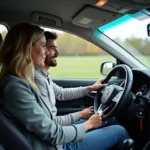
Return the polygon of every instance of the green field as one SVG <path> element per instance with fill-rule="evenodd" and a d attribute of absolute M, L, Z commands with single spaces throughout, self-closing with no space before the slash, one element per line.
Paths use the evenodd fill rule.
<path fill-rule="evenodd" d="M 57 63 L 58 63 L 57 67 L 50 68 L 51 77 L 56 78 L 91 78 L 100 78 L 104 77 L 100 74 L 100 66 L 102 62 L 109 61 L 115 61 L 115 59 L 113 57 L 109 56 L 77 56 L 79 57 L 73 56 L 59 56 L 57 59 Z"/>

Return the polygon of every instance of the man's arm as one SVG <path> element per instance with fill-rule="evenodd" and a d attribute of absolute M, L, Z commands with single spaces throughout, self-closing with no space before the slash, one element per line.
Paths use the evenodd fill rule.
<path fill-rule="evenodd" d="M 86 95 L 88 95 L 88 91 L 89 92 L 87 87 L 83 87 L 71 88 L 63 88 L 59 86 L 52 81 L 51 82 L 53 85 L 54 91 L 56 98 L 56 99 L 61 100 L 65 100 L 63 101 L 67 100 L 71 100 L 80 98 Z"/>
<path fill-rule="evenodd" d="M 55 123 L 59 123 L 57 124 L 64 126 L 73 124 L 80 119 L 80 112 L 74 112 L 76 113 L 72 113 L 62 116 L 55 116 L 53 115 Z M 53 102 L 57 101 L 54 99 L 50 99 L 48 95 L 48 90 L 46 86 L 46 83 L 44 81 L 37 78 L 35 78 L 35 82 L 38 87 L 40 91 L 40 93 L 42 97 L 45 101 L 55 101 Z M 56 106 L 55 109 L 57 109 Z"/>
<path fill-rule="evenodd" d="M 98 80 L 95 84 L 83 87 L 69 88 L 63 88 L 57 85 L 51 80 L 51 82 L 53 85 L 54 90 L 56 98 L 56 99 L 61 100 L 71 100 L 80 98 L 86 95 L 92 91 L 96 91 L 101 88 L 107 86 L 107 84 L 104 84 L 100 83 L 104 80 L 102 79 L 100 80 Z"/>

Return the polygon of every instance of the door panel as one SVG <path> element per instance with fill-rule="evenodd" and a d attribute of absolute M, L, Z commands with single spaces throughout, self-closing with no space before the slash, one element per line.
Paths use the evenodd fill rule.
<path fill-rule="evenodd" d="M 92 80 L 86 79 L 53 79 L 54 82 L 58 85 L 63 87 L 64 88 L 74 87 L 85 86 L 91 85 L 95 83 L 97 81 L 95 80 L 94 80 L 90 79 Z"/>

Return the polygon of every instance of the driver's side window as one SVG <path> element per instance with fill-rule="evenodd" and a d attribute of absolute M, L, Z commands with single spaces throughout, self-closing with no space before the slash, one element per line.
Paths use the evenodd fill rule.
<path fill-rule="evenodd" d="M 59 53 L 60 53 L 58 57 L 56 58 L 57 60 L 57 67 L 51 67 L 50 69 L 51 77 L 56 78 L 83 78 L 92 79 L 102 78 L 103 76 L 104 75 L 100 74 L 100 67 L 103 62 L 107 61 L 111 61 L 115 62 L 116 60 L 114 57 L 107 53 L 103 50 L 97 46 L 83 39 L 71 34 L 64 32 L 56 30 L 48 29 L 49 28 L 44 28 L 45 31 L 57 32 L 58 37 L 56 41 L 58 46 Z"/>

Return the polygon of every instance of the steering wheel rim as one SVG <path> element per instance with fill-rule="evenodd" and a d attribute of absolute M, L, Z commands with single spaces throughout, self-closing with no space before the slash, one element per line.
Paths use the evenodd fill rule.
<path fill-rule="evenodd" d="M 122 86 L 113 85 L 109 85 L 104 88 L 98 90 L 94 101 L 94 111 L 95 113 L 98 112 L 103 114 L 103 121 L 107 121 L 108 120 L 112 117 L 116 115 L 124 105 L 126 105 L 128 97 L 132 87 L 133 78 L 133 74 L 131 69 L 126 65 L 118 65 L 109 72 L 105 78 L 103 82 L 104 83 L 108 83 L 108 82 L 111 78 L 117 71 L 124 70 L 125 74 L 125 81 L 124 88 L 120 87 Z M 100 101 L 102 103 L 99 105 Z"/>

